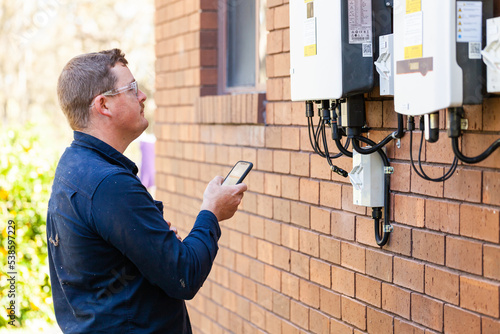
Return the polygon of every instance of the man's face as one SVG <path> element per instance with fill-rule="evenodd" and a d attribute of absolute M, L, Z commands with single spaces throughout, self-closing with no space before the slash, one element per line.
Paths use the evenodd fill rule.
<path fill-rule="evenodd" d="M 136 96 L 134 89 L 129 90 L 113 96 L 107 97 L 107 103 L 113 114 L 113 123 L 123 138 L 121 139 L 130 139 L 131 141 L 138 137 L 148 126 L 148 122 L 144 116 L 144 102 L 147 97 L 139 88 Z M 111 70 L 117 79 L 117 82 L 114 88 L 120 88 L 128 85 L 135 80 L 129 69 L 121 63 L 117 63 Z"/>

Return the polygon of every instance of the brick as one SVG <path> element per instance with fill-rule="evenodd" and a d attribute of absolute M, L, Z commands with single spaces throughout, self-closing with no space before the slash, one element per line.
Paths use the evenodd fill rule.
<path fill-rule="evenodd" d="M 300 230 L 299 235 L 299 250 L 303 253 L 313 256 L 318 257 L 319 255 L 319 234 L 312 232 L 304 230 Z"/>
<path fill-rule="evenodd" d="M 264 307 L 265 309 L 270 310 L 272 309 L 272 295 L 273 291 L 269 288 L 264 286 L 265 285 L 258 284 L 257 287 L 257 302 L 259 305 Z"/>
<path fill-rule="evenodd" d="M 288 53 L 280 53 L 274 56 L 275 65 L 275 75 L 278 76 L 289 76 L 290 74 L 290 54 Z"/>
<path fill-rule="evenodd" d="M 396 195 L 394 198 L 394 217 L 397 222 L 407 225 L 418 227 L 424 227 L 425 215 L 425 199 L 411 196 L 401 195 Z"/>
<path fill-rule="evenodd" d="M 414 291 L 423 292 L 424 290 L 424 265 L 418 262 L 398 257 L 394 257 L 394 283 L 406 288 L 410 289 Z"/>
<path fill-rule="evenodd" d="M 491 245 L 486 245 L 486 243 L 483 247 L 483 261 L 484 275 L 485 277 L 495 279 L 500 281 L 500 247 Z"/>
<path fill-rule="evenodd" d="M 436 200 L 434 199 L 425 199 L 425 226 L 430 229 L 454 234 L 459 235 L 459 223 L 460 219 L 459 212 L 459 204 L 450 202 Z"/>
<path fill-rule="evenodd" d="M 354 240 L 355 234 L 355 215 L 349 213 L 341 212 L 337 212 L 333 211 L 331 214 L 331 234 L 336 237 L 348 240 Z"/>
<path fill-rule="evenodd" d="M 367 125 L 371 128 L 381 128 L 382 126 L 382 101 L 369 101 L 365 103 L 366 107 L 366 119 Z"/>
<path fill-rule="evenodd" d="M 283 51 L 283 31 L 281 30 L 273 30 L 275 31 L 270 31 L 267 36 L 267 54 L 269 55 L 276 54 Z M 275 57 L 271 55 L 273 64 L 275 64 Z M 274 21 L 274 18 L 270 20 Z"/>
<path fill-rule="evenodd" d="M 282 101 L 283 99 L 283 79 L 281 78 L 269 78 L 266 83 L 267 89 L 266 96 L 269 102 L 270 101 Z"/>
<path fill-rule="evenodd" d="M 375 334 L 386 334 L 393 333 L 393 317 L 385 313 L 375 309 L 368 307 L 367 310 L 367 332 Z"/>
<path fill-rule="evenodd" d="M 500 118 L 497 112 L 500 105 L 500 98 L 489 98 L 484 101 L 482 114 L 483 118 L 483 131 L 500 131 Z"/>
<path fill-rule="evenodd" d="M 306 153 L 295 152 L 291 152 L 291 173 L 298 176 L 304 176 L 308 177 L 309 175 L 309 160 L 310 154 Z"/>
<path fill-rule="evenodd" d="M 290 150 L 294 150 L 296 151 L 300 149 L 300 129 L 295 127 L 284 127 L 282 130 L 282 148 L 285 149 Z"/>
<path fill-rule="evenodd" d="M 330 327 L 330 334 L 351 334 L 354 332 L 353 331 L 352 327 L 342 322 L 332 318 L 331 320 Z"/>
<path fill-rule="evenodd" d="M 282 193 L 282 197 L 289 199 L 296 200 L 300 199 L 299 198 L 299 178 L 294 176 L 292 176 L 282 175 L 281 179 L 282 183 L 281 185 Z"/>
<path fill-rule="evenodd" d="M 336 318 L 340 318 L 341 314 L 341 295 L 333 292 L 328 289 L 320 288 L 320 310 Z"/>
<path fill-rule="evenodd" d="M 496 205 L 500 205 L 500 175 L 498 171 L 494 172 L 484 171 L 483 174 L 483 203 L 487 204 Z"/>
<path fill-rule="evenodd" d="M 290 222 L 291 202 L 288 200 L 277 198 L 273 198 L 273 215 L 274 219 L 287 223 Z"/>
<path fill-rule="evenodd" d="M 342 186 L 338 184 L 329 182 L 320 182 L 320 205 L 328 207 L 337 209 L 341 209 L 342 203 L 341 199 L 342 193 Z"/>
<path fill-rule="evenodd" d="M 480 171 L 463 168 L 458 167 L 453 176 L 449 180 L 445 182 L 444 189 L 444 196 L 447 198 L 461 200 L 463 201 L 479 203 L 481 199 L 481 188 L 482 176 Z"/>
<path fill-rule="evenodd" d="M 394 172 L 391 176 L 390 182 L 391 186 L 391 190 L 403 192 L 410 192 L 410 184 L 411 166 L 407 163 L 391 162 L 391 166 L 394 168 Z"/>
<path fill-rule="evenodd" d="M 285 321 L 283 321 L 282 324 L 282 333 L 298 334 L 302 333 L 300 331 L 300 328 L 292 324 Z"/>
<path fill-rule="evenodd" d="M 366 217 L 356 216 L 356 241 L 359 243 L 375 247 L 378 247 L 374 234 L 374 223 L 373 219 Z"/>
<path fill-rule="evenodd" d="M 394 229 L 389 238 L 389 240 L 385 247 L 386 250 L 390 251 L 409 256 L 411 255 L 411 228 L 400 225 L 393 224 Z"/>
<path fill-rule="evenodd" d="M 357 274 L 355 276 L 356 287 L 355 292 L 356 290 L 356 298 L 367 303 L 375 306 L 381 308 L 381 282 L 363 275 Z"/>
<path fill-rule="evenodd" d="M 492 283 L 485 281 L 463 276 L 460 276 L 460 306 L 466 309 L 487 315 L 498 318 L 500 314 L 499 291 L 499 287 L 498 283 Z"/>
<path fill-rule="evenodd" d="M 311 207 L 310 212 L 311 216 L 310 220 L 311 224 L 311 229 L 315 230 L 315 231 L 327 234 L 330 234 L 330 211 L 328 210 L 323 209 L 315 207 Z"/>
<path fill-rule="evenodd" d="M 309 308 L 293 300 L 292 300 L 290 304 L 291 308 L 291 314 L 290 318 L 291 322 L 307 330 L 309 329 Z"/>
<path fill-rule="evenodd" d="M 444 235 L 423 230 L 413 230 L 413 236 L 412 253 L 415 258 L 438 264 L 444 265 L 445 257 L 445 239 Z"/>
<path fill-rule="evenodd" d="M 291 221 L 292 223 L 303 227 L 308 228 L 310 227 L 310 207 L 309 205 L 298 202 L 292 201 L 291 204 Z"/>
<path fill-rule="evenodd" d="M 425 293 L 428 295 L 455 305 L 458 305 L 459 301 L 459 276 L 449 270 L 426 265 L 425 268 Z"/>
<path fill-rule="evenodd" d="M 406 290 L 399 288 L 395 286 L 384 283 L 382 283 L 382 309 L 398 315 L 406 319 L 410 319 L 410 293 Z"/>
<path fill-rule="evenodd" d="M 499 210 L 492 209 L 483 207 L 465 204 L 460 205 L 460 234 L 464 236 L 471 237 L 477 239 L 498 243 L 500 242 L 500 225 L 499 223 L 500 219 Z"/>
<path fill-rule="evenodd" d="M 275 172 L 287 174 L 290 172 L 290 152 L 284 151 L 274 151 L 273 158 L 273 171 Z"/>
<path fill-rule="evenodd" d="M 293 226 L 283 224 L 281 227 L 281 244 L 284 246 L 289 248 L 293 250 L 298 250 L 299 244 L 299 229 Z"/>
<path fill-rule="evenodd" d="M 289 5 L 284 5 L 282 6 L 276 7 L 274 13 L 274 21 L 275 29 L 289 28 Z"/>
<path fill-rule="evenodd" d="M 270 150 L 259 149 L 258 151 L 257 149 L 257 161 L 256 166 L 255 166 L 257 170 L 266 171 L 270 171 L 274 170 L 272 165 L 273 161 L 272 155 L 273 157 L 273 152 L 274 151 Z"/>
<path fill-rule="evenodd" d="M 260 240 L 257 240 L 257 246 L 258 252 L 257 257 L 259 260 L 269 264 L 273 264 L 273 256 L 272 247 L 273 247 L 272 243 L 262 240 L 258 239 Z"/>
<path fill-rule="evenodd" d="M 444 189 L 444 182 L 431 182 L 426 180 L 422 178 L 413 171 L 412 170 L 411 177 L 411 192 L 436 197 L 443 197 Z M 434 166 L 422 165 L 425 174 L 434 179 L 438 178 L 444 175 L 444 170 L 442 167 Z"/>
<path fill-rule="evenodd" d="M 447 237 L 446 242 L 446 266 L 452 268 L 460 270 L 479 275 L 482 275 L 482 245 L 481 243 L 459 238 Z"/>
<path fill-rule="evenodd" d="M 311 156 L 311 177 L 320 179 L 325 180 L 330 180 L 331 178 L 331 173 L 332 173 L 325 159 L 316 154 L 315 154 Z"/>
<path fill-rule="evenodd" d="M 393 256 L 383 252 L 367 249 L 366 252 L 366 274 L 371 276 L 388 282 L 392 282 L 393 274 Z"/>
<path fill-rule="evenodd" d="M 300 201 L 303 201 L 309 203 L 318 205 L 319 201 L 319 183 L 318 181 L 302 178 L 300 180 Z"/>
<path fill-rule="evenodd" d="M 336 264 L 340 264 L 340 248 L 341 243 L 337 240 L 328 236 L 320 235 L 319 239 L 320 245 L 320 258 L 326 261 Z"/>
<path fill-rule="evenodd" d="M 353 190 L 351 185 L 343 185 L 342 188 L 342 208 L 343 210 L 363 215 L 367 214 L 366 213 L 366 208 L 362 206 L 360 206 L 353 204 Z"/>
<path fill-rule="evenodd" d="M 272 218 L 273 216 L 273 203 L 272 198 L 268 196 L 258 195 L 257 196 L 257 213 L 261 216 L 267 217 L 268 218 Z"/>
<path fill-rule="evenodd" d="M 281 276 L 281 292 L 287 296 L 291 297 L 297 300 L 299 299 L 299 278 L 295 276 L 285 272 L 283 272 Z"/>
<path fill-rule="evenodd" d="M 281 319 L 279 318 L 274 314 L 270 312 L 266 312 L 266 332 L 272 334 L 279 334 L 282 332 L 281 323 Z"/>
<path fill-rule="evenodd" d="M 283 51 L 285 52 L 289 52 L 290 50 L 290 32 L 289 28 L 283 30 Z"/>
<path fill-rule="evenodd" d="M 310 265 L 309 267 L 310 258 L 307 256 L 303 254 L 296 252 L 292 251 L 291 254 L 291 272 L 297 275 L 306 279 L 309 279 L 309 271 Z"/>
<path fill-rule="evenodd" d="M 366 306 L 360 303 L 353 299 L 343 296 L 341 301 L 342 305 L 342 320 L 362 330 L 366 330 Z"/>
<path fill-rule="evenodd" d="M 425 333 L 425 329 L 419 326 L 412 323 L 407 322 L 403 320 L 399 319 L 395 318 L 397 319 L 394 319 L 394 333 L 397 334 L 401 333 L 402 334 L 423 334 Z"/>
<path fill-rule="evenodd" d="M 438 301 L 416 293 L 412 293 L 411 298 L 411 308 L 412 320 L 427 327 L 429 327 L 437 331 L 442 331 L 443 323 L 443 303 Z"/>
<path fill-rule="evenodd" d="M 310 279 L 311 281 L 326 287 L 331 287 L 331 266 L 327 263 L 320 260 L 314 259 L 316 258 L 311 258 L 310 263 Z"/>
<path fill-rule="evenodd" d="M 281 269 L 289 271 L 290 269 L 290 250 L 284 247 L 276 246 L 277 245 L 273 246 L 273 265 Z"/>
<path fill-rule="evenodd" d="M 290 111 L 291 107 L 291 103 L 287 102 L 283 102 L 279 103 L 273 103 L 274 109 L 274 120 L 276 124 L 285 125 L 289 125 L 291 124 Z M 267 112 L 267 106 L 266 108 L 266 114 Z"/>
<path fill-rule="evenodd" d="M 273 293 L 273 312 L 279 316 L 283 318 L 288 319 L 290 318 L 290 298 L 284 296 L 279 293 Z"/>
<path fill-rule="evenodd" d="M 342 242 L 341 245 L 341 262 L 342 266 L 357 271 L 361 273 L 365 273 L 365 263 L 366 257 L 365 248 L 353 244 Z"/>
<path fill-rule="evenodd" d="M 271 148 L 281 148 L 282 144 L 281 137 L 281 132 L 282 128 L 278 127 L 266 127 L 265 134 L 266 147 Z"/>
<path fill-rule="evenodd" d="M 479 316 L 475 314 L 461 309 L 450 305 L 444 305 L 444 331 L 447 333 L 460 333 L 477 334 L 481 334 L 481 320 Z"/>
<path fill-rule="evenodd" d="M 266 30 L 270 32 L 274 30 L 274 8 L 269 8 L 266 13 Z"/>
<path fill-rule="evenodd" d="M 332 290 L 339 293 L 347 295 L 353 297 L 355 296 L 355 277 L 354 272 L 345 269 L 341 267 L 332 266 Z"/>
<path fill-rule="evenodd" d="M 312 309 L 310 311 L 310 330 L 312 333 L 316 333 L 320 334 L 329 332 L 330 323 L 329 318 L 316 310 Z"/>
<path fill-rule="evenodd" d="M 500 333 L 500 321 L 498 320 L 494 320 L 486 317 L 482 317 L 482 334 L 495 334 Z"/>

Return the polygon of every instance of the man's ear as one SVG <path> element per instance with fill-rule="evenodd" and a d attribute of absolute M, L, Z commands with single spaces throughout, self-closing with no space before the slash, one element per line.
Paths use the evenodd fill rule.
<path fill-rule="evenodd" d="M 107 102 L 108 102 L 105 96 L 103 95 L 99 95 L 95 98 L 94 103 L 94 108 L 100 116 L 101 115 L 107 117 L 111 116 L 111 112 L 109 108 L 108 107 Z"/>

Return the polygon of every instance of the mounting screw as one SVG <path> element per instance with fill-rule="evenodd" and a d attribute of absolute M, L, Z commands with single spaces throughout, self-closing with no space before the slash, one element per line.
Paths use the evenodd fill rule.
<path fill-rule="evenodd" d="M 383 230 L 385 231 L 383 232 L 387 232 L 389 233 L 393 231 L 393 226 L 389 224 L 388 225 L 384 225 Z"/>

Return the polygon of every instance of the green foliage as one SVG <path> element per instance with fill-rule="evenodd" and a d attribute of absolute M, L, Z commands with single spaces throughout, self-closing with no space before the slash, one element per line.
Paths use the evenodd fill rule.
<path fill-rule="evenodd" d="M 42 320 L 53 324 L 54 319 L 47 259 L 46 228 L 46 218 L 47 208 L 55 167 L 56 159 L 50 157 L 41 145 L 39 139 L 34 133 L 33 126 L 26 126 L 22 128 L 0 128 L 0 266 L 1 278 L 0 282 L 0 307 L 3 311 L 0 317 L 0 327 L 8 326 L 8 320 L 5 309 L 11 300 L 8 296 L 8 284 L 4 278 L 9 270 L 7 266 L 8 244 L 8 220 L 15 221 L 16 255 L 16 262 L 17 280 L 16 285 L 17 319 L 16 326 L 27 326 L 32 322 Z"/>

